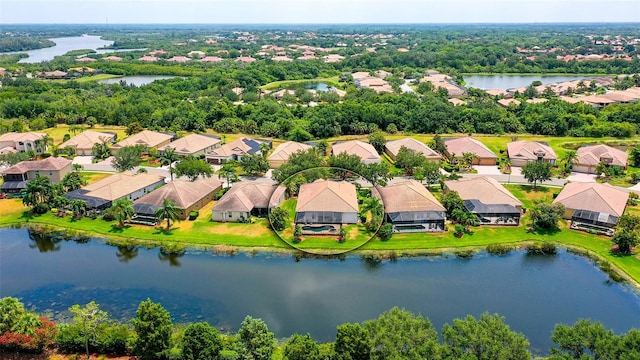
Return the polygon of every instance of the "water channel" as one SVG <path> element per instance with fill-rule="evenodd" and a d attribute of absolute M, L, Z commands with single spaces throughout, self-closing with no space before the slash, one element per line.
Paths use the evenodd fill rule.
<path fill-rule="evenodd" d="M 525 334 L 531 342 L 534 353 L 545 354 L 551 344 L 549 338 L 554 325 L 559 322 L 572 324 L 581 317 L 600 321 L 617 332 L 626 332 L 632 327 L 640 327 L 640 294 L 628 285 L 609 282 L 608 276 L 588 260 L 562 250 L 555 256 L 531 256 L 519 250 L 503 257 L 480 253 L 469 260 L 446 256 L 412 258 L 381 262 L 366 261 L 355 255 L 341 259 L 303 259 L 298 261 L 291 255 L 259 254 L 217 255 L 201 250 L 190 250 L 180 254 L 171 254 L 155 249 L 112 246 L 97 238 L 78 242 L 29 232 L 25 229 L 0 229 L 0 296 L 17 296 L 30 308 L 60 317 L 70 305 L 95 300 L 114 317 L 124 319 L 133 317 L 138 304 L 148 297 L 163 304 L 178 322 L 205 320 L 225 330 L 236 330 L 246 314 L 263 318 L 278 337 L 286 337 L 296 332 L 310 332 L 318 341 L 334 340 L 336 326 L 345 322 L 358 322 L 373 318 L 394 306 L 399 306 L 428 317 L 439 330 L 445 322 L 470 314 L 477 316 L 486 311 L 503 315 L 512 328 Z"/>
<path fill-rule="evenodd" d="M 136 75 L 134 76 L 126 76 L 114 78 L 107 79 L 98 81 L 98 83 L 105 84 L 118 84 L 123 81 L 129 85 L 142 86 L 149 84 L 156 80 L 162 80 L 175 78 L 177 76 L 159 75 Z"/>
<path fill-rule="evenodd" d="M 463 75 L 467 87 L 473 87 L 486 90 L 491 89 L 500 89 L 505 90 L 509 89 L 529 86 L 533 81 L 541 81 L 542 84 L 549 84 L 568 81 L 591 79 L 595 78 L 596 76 L 559 75 L 539 75 L 541 74 L 523 75 L 493 74 L 489 74 L 485 75 Z"/>

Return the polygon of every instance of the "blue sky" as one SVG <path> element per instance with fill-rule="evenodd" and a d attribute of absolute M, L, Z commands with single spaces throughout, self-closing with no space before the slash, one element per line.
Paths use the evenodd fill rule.
<path fill-rule="evenodd" d="M 560 22 L 640 22 L 640 0 L 187 0 L 183 1 L 171 0 L 0 0 L 0 24 L 33 23 L 104 23 L 108 20 L 109 24 L 124 23 L 505 23 Z"/>

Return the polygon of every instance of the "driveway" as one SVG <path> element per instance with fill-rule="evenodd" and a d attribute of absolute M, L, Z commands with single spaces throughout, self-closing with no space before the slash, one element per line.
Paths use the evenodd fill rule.
<path fill-rule="evenodd" d="M 502 175 L 499 168 L 495 165 L 487 166 L 474 165 L 473 167 L 477 172 L 478 175 Z"/>
<path fill-rule="evenodd" d="M 592 174 L 588 174 L 572 172 L 567 178 L 568 181 L 575 182 L 596 182 L 596 175 Z"/>

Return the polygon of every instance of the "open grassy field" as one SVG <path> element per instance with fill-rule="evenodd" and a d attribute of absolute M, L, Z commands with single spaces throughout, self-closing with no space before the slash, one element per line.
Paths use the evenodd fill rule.
<path fill-rule="evenodd" d="M 271 90 L 276 89 L 280 87 L 285 87 L 289 85 L 309 83 L 316 83 L 321 82 L 337 88 L 341 88 L 341 85 L 339 83 L 339 76 L 332 76 L 334 77 L 321 78 L 307 79 L 293 80 L 277 81 L 269 83 L 260 87 L 263 90 Z"/>

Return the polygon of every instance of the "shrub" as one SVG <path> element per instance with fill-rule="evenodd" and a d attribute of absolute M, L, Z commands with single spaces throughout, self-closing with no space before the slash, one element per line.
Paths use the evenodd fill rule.
<path fill-rule="evenodd" d="M 638 199 L 639 201 L 640 197 L 637 192 L 630 192 L 629 195 L 627 202 L 628 205 L 634 206 L 638 204 Z"/>
<path fill-rule="evenodd" d="M 110 222 L 115 220 L 113 219 L 115 219 L 112 212 L 110 211 L 105 211 L 103 215 L 103 220 Z"/>
<path fill-rule="evenodd" d="M 33 212 L 37 214 L 43 214 L 47 213 L 50 209 L 50 208 L 49 204 L 45 203 L 37 203 L 33 209 Z"/>
<path fill-rule="evenodd" d="M 59 329 L 58 334 L 56 340 L 57 347 L 60 352 L 65 354 L 83 352 L 85 351 L 85 340 L 80 327 L 76 325 L 62 324 Z M 94 346 L 93 342 L 90 342 L 90 351 Z"/>
<path fill-rule="evenodd" d="M 504 255 L 509 253 L 513 248 L 511 245 L 494 243 L 495 244 L 489 244 L 486 248 L 487 252 L 491 254 L 498 255 Z"/>
<path fill-rule="evenodd" d="M 388 241 L 386 240 L 392 239 L 391 238 L 393 234 L 393 228 L 392 224 L 388 223 L 386 223 L 380 227 L 378 234 L 379 238 L 383 241 Z"/>
<path fill-rule="evenodd" d="M 464 231 L 465 229 L 463 225 L 459 224 L 455 224 L 454 227 L 454 233 L 457 237 L 461 237 L 464 235 Z"/>
<path fill-rule="evenodd" d="M 195 210 L 189 213 L 189 220 L 193 220 L 197 219 L 197 218 L 199 215 L 199 211 Z"/>
<path fill-rule="evenodd" d="M 56 214 L 58 213 L 58 208 L 51 208 L 51 213 Z"/>
<path fill-rule="evenodd" d="M 474 253 L 472 250 L 459 250 L 455 252 L 454 251 L 454 255 L 459 258 L 466 259 L 470 259 L 473 257 Z"/>
<path fill-rule="evenodd" d="M 550 242 L 538 242 L 528 245 L 526 249 L 528 254 L 533 255 L 538 255 L 536 254 L 545 255 L 555 255 L 557 252 L 556 246 Z"/>
<path fill-rule="evenodd" d="M 97 351 L 102 354 L 119 355 L 128 355 L 128 343 L 130 335 L 129 329 L 127 325 L 111 325 L 101 329 L 98 338 L 97 347 Z"/>

